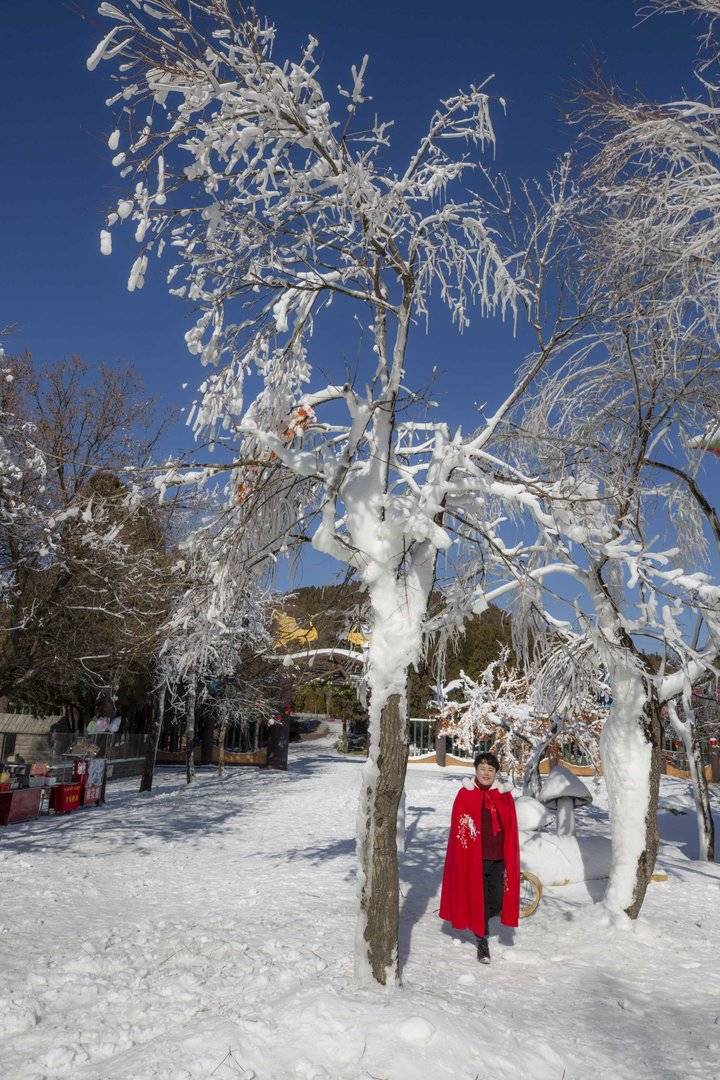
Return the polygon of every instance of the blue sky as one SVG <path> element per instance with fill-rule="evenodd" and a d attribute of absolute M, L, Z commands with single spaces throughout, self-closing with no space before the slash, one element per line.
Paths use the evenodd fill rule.
<path fill-rule="evenodd" d="M 149 391 L 168 404 L 186 405 L 201 374 L 182 342 L 190 315 L 181 302 L 166 295 L 160 274 L 149 278 L 143 291 L 129 295 L 126 286 L 131 247 L 118 245 L 112 258 L 101 257 L 97 238 L 107 208 L 116 202 L 118 178 L 110 163 L 105 139 L 114 126 L 103 100 L 111 93 L 107 66 L 89 74 L 84 61 L 107 26 L 87 0 L 2 4 L 3 63 L 0 67 L 3 165 L 0 175 L 0 326 L 14 325 L 11 349 L 28 348 L 42 361 L 77 353 L 90 363 L 132 362 L 141 372 Z M 690 89 L 696 28 L 688 18 L 665 16 L 637 25 L 634 0 L 516 0 L 505 3 L 466 0 L 440 5 L 423 0 L 339 2 L 274 0 L 259 8 L 279 26 L 278 56 L 295 52 L 309 31 L 320 40 L 325 86 L 347 85 L 349 65 L 370 54 L 367 88 L 381 117 L 395 120 L 394 140 L 400 152 L 411 149 L 438 99 L 494 73 L 494 91 L 507 100 L 507 118 L 497 114 L 497 166 L 514 178 L 542 174 L 573 139 L 562 118 L 578 86 L 588 81 L 593 61 L 600 59 L 613 80 L 650 98 L 675 97 L 684 83 Z M 459 343 L 461 377 L 441 379 L 432 392 L 451 422 L 472 425 L 474 401 L 494 403 L 521 357 L 507 326 L 478 321 Z M 430 342 L 417 342 L 422 366 L 442 365 L 450 330 L 440 322 Z M 170 436 L 176 446 L 189 438 L 180 426 Z M 347 341 L 350 360 L 357 343 Z M 307 567 L 313 578 L 320 568 Z"/>

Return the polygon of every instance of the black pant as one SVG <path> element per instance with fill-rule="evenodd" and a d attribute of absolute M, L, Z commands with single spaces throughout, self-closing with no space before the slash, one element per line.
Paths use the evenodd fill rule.
<path fill-rule="evenodd" d="M 489 919 L 501 914 L 504 883 L 504 860 L 483 860 L 484 905 L 485 921 L 485 936 L 488 936 Z"/>

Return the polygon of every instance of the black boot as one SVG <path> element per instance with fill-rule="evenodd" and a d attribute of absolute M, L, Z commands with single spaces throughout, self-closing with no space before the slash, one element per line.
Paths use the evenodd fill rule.
<path fill-rule="evenodd" d="M 490 964 L 491 961 L 488 941 L 487 936 L 476 936 L 477 946 L 477 958 L 480 963 L 486 964 Z"/>

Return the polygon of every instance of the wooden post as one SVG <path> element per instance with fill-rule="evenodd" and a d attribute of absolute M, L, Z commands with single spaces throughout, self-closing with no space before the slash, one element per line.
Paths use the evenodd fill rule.
<path fill-rule="evenodd" d="M 437 766 L 446 767 L 447 745 L 447 736 L 444 734 L 438 734 L 435 743 L 436 760 Z"/>

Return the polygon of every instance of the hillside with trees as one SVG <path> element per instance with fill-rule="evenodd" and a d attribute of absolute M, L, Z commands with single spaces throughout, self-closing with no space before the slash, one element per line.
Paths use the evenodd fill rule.
<path fill-rule="evenodd" d="M 317 638 L 307 645 L 308 649 L 321 648 L 348 647 L 348 634 L 366 627 L 367 609 L 359 584 L 350 582 L 345 584 L 301 587 L 278 603 L 278 610 L 291 615 L 301 630 L 317 630 Z M 475 678 L 506 648 L 511 648 L 511 616 L 499 607 L 492 605 L 481 615 L 467 619 L 463 633 L 447 648 L 444 678 L 454 679 L 463 671 Z M 317 663 L 318 675 L 315 666 L 298 667 L 294 698 L 297 710 L 325 712 L 347 719 L 364 717 L 365 713 L 357 698 L 355 687 L 342 678 L 342 672 L 332 671 L 332 665 Z M 427 655 L 408 679 L 408 701 L 410 716 L 426 716 L 433 696 L 435 645 L 431 644 Z M 281 651 L 296 651 L 303 648 L 302 642 L 295 642 Z M 440 596 L 434 596 L 435 603 L 440 603 Z"/>

